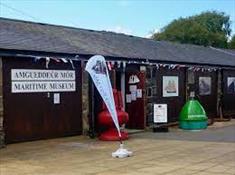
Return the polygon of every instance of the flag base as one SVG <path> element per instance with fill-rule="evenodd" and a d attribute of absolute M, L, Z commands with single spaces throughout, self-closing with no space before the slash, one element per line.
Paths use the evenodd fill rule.
<path fill-rule="evenodd" d="M 122 148 L 125 146 L 122 144 L 120 144 L 120 148 L 116 151 L 112 153 L 112 157 L 119 158 L 123 158 L 130 157 L 132 154 L 132 152 L 127 150 L 127 149 Z"/>

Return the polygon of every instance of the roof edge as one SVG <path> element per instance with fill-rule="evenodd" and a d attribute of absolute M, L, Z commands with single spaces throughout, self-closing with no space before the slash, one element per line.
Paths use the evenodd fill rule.
<path fill-rule="evenodd" d="M 61 53 L 37 51 L 23 50 L 3 49 L 0 48 L 0 57 L 8 57 L 12 56 L 17 57 L 34 57 L 38 56 L 47 57 L 64 57 L 69 59 L 73 59 L 77 60 L 77 58 L 80 60 L 87 60 L 91 57 L 95 55 L 93 54 L 88 54 L 68 53 Z M 136 64 L 143 64 L 147 62 L 155 64 L 155 63 L 168 64 L 178 64 L 187 65 L 192 66 L 190 65 L 201 66 L 205 66 L 223 68 L 228 68 L 235 69 L 235 66 L 228 65 L 208 64 L 191 63 L 187 62 L 168 61 L 151 59 L 139 58 L 130 58 L 132 59 L 125 57 L 113 57 L 115 56 L 102 55 L 109 61 L 125 61 L 128 63 L 129 60 L 132 64 L 132 62 L 136 62 Z"/>

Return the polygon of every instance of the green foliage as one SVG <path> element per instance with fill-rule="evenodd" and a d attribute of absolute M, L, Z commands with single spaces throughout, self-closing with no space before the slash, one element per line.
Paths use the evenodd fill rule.
<path fill-rule="evenodd" d="M 170 24 L 163 28 L 161 32 L 153 34 L 152 38 L 158 40 L 162 40 L 173 41 L 181 43 L 188 43 L 207 46 L 212 46 L 216 47 L 227 48 L 228 44 L 227 40 L 230 35 L 231 31 L 230 26 L 230 21 L 229 16 L 227 16 L 222 12 L 218 12 L 215 11 L 211 12 L 206 12 L 202 13 L 199 15 L 193 16 L 186 18 L 182 18 L 172 21 Z"/>
<path fill-rule="evenodd" d="M 235 35 L 233 35 L 233 36 L 229 43 L 229 48 L 231 49 L 235 49 Z"/>

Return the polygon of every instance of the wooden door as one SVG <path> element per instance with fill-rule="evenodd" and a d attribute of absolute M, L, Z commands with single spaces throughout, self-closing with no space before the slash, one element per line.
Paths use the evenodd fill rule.
<path fill-rule="evenodd" d="M 195 88 L 196 97 L 202 105 L 204 108 L 206 112 L 208 117 L 211 118 L 216 117 L 217 113 L 217 72 L 195 72 L 195 84 L 196 90 Z"/>
<path fill-rule="evenodd" d="M 73 63 L 76 68 L 75 74 L 76 78 L 76 92 L 58 92 L 60 95 L 60 104 L 54 104 L 54 93 L 41 92 L 31 93 L 11 93 L 11 69 L 45 69 L 45 59 L 36 62 L 32 59 L 26 58 L 3 58 L 3 74 L 4 118 L 4 127 L 6 135 L 6 142 L 9 143 L 41 139 L 60 137 L 64 136 L 77 135 L 82 133 L 82 122 L 81 115 L 82 111 L 81 96 L 81 71 L 80 62 Z M 48 68 L 54 70 L 72 70 L 71 64 L 58 63 L 51 61 Z"/>
<path fill-rule="evenodd" d="M 223 70 L 222 75 L 222 91 L 223 95 L 222 96 L 222 102 L 223 112 L 225 117 L 231 117 L 231 116 L 235 118 L 235 88 L 234 90 L 235 82 L 234 83 L 235 75 L 235 71 L 233 70 Z"/>
<path fill-rule="evenodd" d="M 156 88 L 157 91 L 155 97 L 154 95 L 153 103 L 160 104 L 167 104 L 168 122 L 174 122 L 178 121 L 179 114 L 182 108 L 185 103 L 185 91 L 186 93 L 185 86 L 185 70 L 182 68 L 178 70 L 179 69 L 170 70 L 172 69 L 164 68 L 160 68 L 160 69 L 156 71 L 156 79 L 157 83 Z M 166 83 L 172 83 L 172 81 L 175 81 L 175 86 L 177 86 L 177 80 L 178 82 L 178 94 L 173 92 L 171 96 L 170 92 L 167 96 L 164 91 L 166 91 L 163 86 L 163 81 Z"/>
<path fill-rule="evenodd" d="M 137 70 L 133 70 L 126 72 L 126 112 L 129 114 L 129 121 L 127 124 L 127 128 L 134 129 L 144 129 L 145 127 L 145 73 Z M 129 80 L 132 78 L 130 77 L 136 77 L 138 81 L 134 82 L 136 83 L 131 83 Z M 136 93 L 135 95 L 131 95 L 132 93 Z M 127 99 L 128 98 L 127 96 L 128 94 L 130 99 Z M 134 88 L 134 90 L 129 88 Z"/>

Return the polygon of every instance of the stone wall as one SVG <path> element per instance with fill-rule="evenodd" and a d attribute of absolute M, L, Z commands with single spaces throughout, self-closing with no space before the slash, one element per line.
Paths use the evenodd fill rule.
<path fill-rule="evenodd" d="M 153 116 L 153 111 L 154 99 L 156 99 L 157 86 L 156 75 L 156 67 L 151 66 L 147 66 L 146 69 L 146 83 L 146 101 L 145 105 L 146 117 L 146 124 L 147 128 L 149 125 L 150 127 L 154 125 Z"/>
<path fill-rule="evenodd" d="M 83 133 L 84 135 L 88 135 L 89 127 L 89 121 L 88 117 L 89 111 L 89 86 L 88 82 L 89 80 L 89 76 L 87 72 L 85 70 L 85 65 L 83 61 L 82 63 L 82 67 L 81 65 L 82 69 L 82 119 Z"/>
<path fill-rule="evenodd" d="M 217 79 L 217 117 L 223 118 L 222 109 L 222 93 L 223 95 L 222 88 L 222 74 L 221 70 L 218 70 L 217 75 L 218 76 Z"/>
<path fill-rule="evenodd" d="M 0 56 L 0 148 L 4 147 L 4 137 L 3 122 L 3 98 L 2 94 L 3 96 L 2 89 L 2 59 Z"/>

